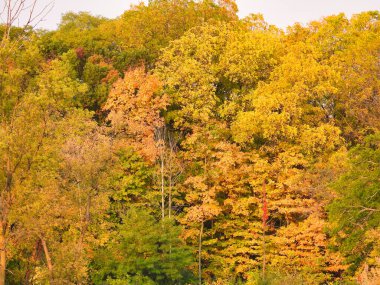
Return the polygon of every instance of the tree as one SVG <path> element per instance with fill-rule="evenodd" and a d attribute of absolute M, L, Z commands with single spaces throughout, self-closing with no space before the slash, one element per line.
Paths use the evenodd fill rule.
<path fill-rule="evenodd" d="M 171 106 L 168 110 L 167 119 L 173 121 L 175 128 L 182 129 L 190 129 L 194 126 L 198 125 L 203 125 L 214 117 L 219 100 L 215 93 L 218 80 L 215 73 L 219 70 L 216 61 L 219 57 L 220 52 L 224 49 L 229 30 L 227 25 L 222 24 L 217 26 L 207 25 L 194 28 L 188 32 L 178 41 L 173 42 L 161 57 L 157 67 L 156 72 L 162 80 L 165 86 L 165 90 L 169 96 Z"/>
<path fill-rule="evenodd" d="M 269 253 L 270 266 L 287 268 L 288 272 L 294 270 L 312 276 L 308 283 L 313 284 L 321 271 L 334 270 L 338 272 L 344 268 L 339 265 L 339 259 L 327 251 L 327 236 L 323 233 L 324 206 L 328 200 L 322 193 L 331 179 L 327 167 L 330 156 L 342 146 L 343 141 L 340 136 L 340 129 L 334 125 L 333 118 L 334 109 L 333 107 L 334 97 L 337 93 L 337 75 L 329 65 L 319 60 L 319 54 L 313 45 L 308 45 L 303 42 L 296 42 L 280 60 L 280 64 L 273 69 L 267 82 L 260 82 L 257 87 L 245 96 L 246 110 L 239 112 L 232 124 L 232 131 L 235 141 L 251 151 L 256 151 L 263 163 L 262 174 L 267 181 L 267 193 L 269 224 L 267 236 Z M 309 272 L 320 262 L 324 269 Z M 297 233 L 300 227 L 305 227 L 304 235 Z M 330 271 L 327 275 L 322 274 L 322 282 L 329 278 Z M 290 256 L 296 261 L 293 265 L 289 262 Z M 319 241 L 313 240 L 309 237 L 319 237 Z M 319 248 L 312 247 L 319 242 Z M 315 227 L 305 226 L 314 223 Z M 326 256 L 326 261 L 321 261 Z"/>
<path fill-rule="evenodd" d="M 85 84 L 86 83 L 89 88 L 87 92 L 80 97 L 76 98 L 76 100 L 81 107 L 92 111 L 96 113 L 96 118 L 100 121 L 104 120 L 105 114 L 103 114 L 102 110 L 112 86 L 116 81 L 119 77 L 119 73 L 114 69 L 111 63 L 106 60 L 101 55 L 94 54 L 89 57 L 85 62 L 80 76 Z M 78 54 L 81 50 L 77 50 L 77 57 L 81 57 Z"/>
<path fill-rule="evenodd" d="M 173 220 L 168 219 L 157 221 L 145 211 L 141 209 L 131 208 L 122 219 L 122 223 L 118 226 L 118 230 L 106 247 L 100 250 L 96 256 L 95 261 L 96 272 L 94 275 L 94 284 L 103 284 L 140 283 L 147 284 L 186 284 L 192 280 L 192 276 L 187 267 L 191 262 L 191 255 L 188 249 L 178 237 L 179 232 L 179 228 L 173 224 Z"/>
<path fill-rule="evenodd" d="M 149 161 L 153 162 L 157 158 L 158 152 L 155 137 L 155 131 L 163 126 L 163 120 L 160 116 L 160 112 L 166 108 L 167 97 L 160 92 L 161 84 L 155 75 L 146 74 L 143 67 L 139 67 L 126 72 L 123 79 L 116 81 L 110 93 L 106 103 L 104 109 L 109 112 L 107 119 L 111 122 L 113 128 L 113 132 L 121 138 L 124 144 L 131 146 L 139 153 Z"/>
<path fill-rule="evenodd" d="M 367 137 L 364 142 L 351 150 L 349 154 L 349 162 L 344 173 L 331 185 L 336 192 L 337 197 L 329 206 L 329 219 L 331 223 L 331 231 L 335 248 L 343 253 L 350 267 L 348 273 L 353 274 L 358 271 L 362 270 L 363 263 L 375 271 L 380 265 L 377 260 L 380 253 L 380 248 L 378 236 L 380 229 L 380 197 L 378 189 L 379 185 L 379 165 L 380 153 L 379 149 L 380 137 L 378 132 Z"/>
<path fill-rule="evenodd" d="M 348 141 L 353 142 L 362 140 L 366 134 L 366 130 L 379 130 L 379 113 L 378 115 L 379 89 L 380 84 L 379 77 L 375 74 L 379 74 L 379 66 L 375 63 L 378 57 L 378 50 L 380 45 L 379 36 L 379 12 L 367 12 L 352 17 L 344 35 L 345 48 L 335 54 L 331 59 L 331 64 L 340 74 L 338 85 L 339 92 L 335 101 L 336 109 L 335 116 L 339 125 Z M 365 53 L 361 52 L 366 49 Z"/>
<path fill-rule="evenodd" d="M 259 80 L 266 80 L 277 62 L 281 37 L 279 33 L 271 31 L 249 31 L 246 26 L 235 23 L 221 23 L 207 24 L 191 29 L 178 40 L 173 42 L 165 51 L 159 60 L 155 71 L 163 82 L 166 92 L 169 96 L 170 107 L 166 116 L 168 121 L 172 121 L 174 128 L 190 130 L 193 125 L 203 125 L 208 121 L 220 117 L 230 121 L 231 117 L 235 116 L 240 105 L 244 105 L 242 98 L 251 88 L 255 88 Z"/>

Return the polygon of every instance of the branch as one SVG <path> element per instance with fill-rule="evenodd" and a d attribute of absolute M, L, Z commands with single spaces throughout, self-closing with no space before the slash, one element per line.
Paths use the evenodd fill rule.
<path fill-rule="evenodd" d="M 24 11 L 28 14 L 24 24 L 23 23 L 20 28 L 24 31 L 22 36 L 15 41 L 18 42 L 26 38 L 25 32 L 28 27 L 35 28 L 40 22 L 44 21 L 44 18 L 50 13 L 54 6 L 54 0 L 48 3 L 39 10 L 37 8 L 38 0 L 32 0 L 29 4 L 27 0 L 5 0 L 4 6 L 0 14 L 0 18 L 5 24 L 5 30 L 3 36 L 3 41 L 9 40 L 10 36 L 10 32 L 16 22 L 20 26 L 20 19 Z M 6 14 L 6 20 L 4 21 L 3 15 Z"/>

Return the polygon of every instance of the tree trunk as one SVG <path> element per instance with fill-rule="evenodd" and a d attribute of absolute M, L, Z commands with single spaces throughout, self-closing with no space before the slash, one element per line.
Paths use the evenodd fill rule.
<path fill-rule="evenodd" d="M 50 284 L 53 284 L 53 267 L 50 255 L 45 239 L 41 238 L 41 241 L 43 248 L 46 260 L 48 269 L 49 271 L 50 280 Z"/>
<path fill-rule="evenodd" d="M 162 215 L 162 219 L 164 219 L 165 215 L 165 199 L 164 194 L 165 196 L 164 187 L 164 157 L 162 152 L 161 155 L 161 174 L 161 205 Z M 163 152 L 163 150 L 160 151 Z"/>
<path fill-rule="evenodd" d="M 1 223 L 0 234 L 0 285 L 4 285 L 5 283 L 6 264 L 6 247 L 5 236 L 3 227 L 3 223 Z"/>
<path fill-rule="evenodd" d="M 5 285 L 6 273 L 6 237 L 5 239 L 7 228 L 7 218 L 9 207 L 10 201 L 9 196 L 11 191 L 13 178 L 13 174 L 11 161 L 8 156 L 6 167 L 6 182 L 4 192 L 1 193 L 0 210 L 1 221 L 0 224 L 0 285 Z"/>
<path fill-rule="evenodd" d="M 168 179 L 169 188 L 168 191 L 168 211 L 169 219 L 172 215 L 172 209 L 173 205 L 172 198 L 173 186 L 175 182 L 174 176 L 178 174 L 179 173 L 175 173 L 174 165 L 176 164 L 175 156 L 175 152 L 176 144 L 172 135 L 169 132 L 168 137 L 168 146 L 169 154 L 167 160 L 167 168 L 169 172 Z"/>
<path fill-rule="evenodd" d="M 201 262 L 202 254 L 201 256 L 202 250 L 202 238 L 204 225 L 204 221 L 202 219 L 201 224 L 201 225 L 199 237 L 199 242 L 198 259 L 198 269 L 199 285 L 203 284 L 202 283 L 202 266 Z"/>
<path fill-rule="evenodd" d="M 168 200 L 169 198 L 168 205 L 168 214 L 169 218 L 171 218 L 172 202 L 172 172 L 170 169 L 169 178 L 169 196 Z"/>

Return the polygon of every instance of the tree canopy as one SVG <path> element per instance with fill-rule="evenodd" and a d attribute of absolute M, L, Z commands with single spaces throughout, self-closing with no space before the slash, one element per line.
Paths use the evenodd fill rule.
<path fill-rule="evenodd" d="M 5 35 L 0 45 L 0 284 L 203 284 L 207 285 L 258 284 L 380 284 L 380 113 L 380 15 L 378 11 L 363 12 L 348 18 L 343 14 L 329 16 L 305 25 L 295 24 L 285 31 L 267 23 L 259 13 L 239 20 L 234 0 L 153 0 L 132 7 L 115 20 L 99 17 L 85 12 L 64 14 L 56 31 L 42 31 L 27 27 L 0 26 Z"/>

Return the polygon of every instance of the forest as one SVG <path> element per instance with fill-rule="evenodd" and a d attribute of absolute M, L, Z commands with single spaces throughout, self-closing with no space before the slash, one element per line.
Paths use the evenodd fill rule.
<path fill-rule="evenodd" d="M 64 14 L 57 29 L 52 31 L 34 28 L 30 23 L 22 27 L 15 24 L 16 10 L 0 28 L 0 285 L 8 284 L 181 285 L 257 285 L 380 284 L 380 11 L 369 11 L 347 17 L 343 14 L 329 16 L 303 25 L 297 23 L 284 30 L 267 23 L 261 13 L 239 18 L 235 0 L 152 0 L 147 4 L 135 5 L 113 20 L 85 12 Z"/>

